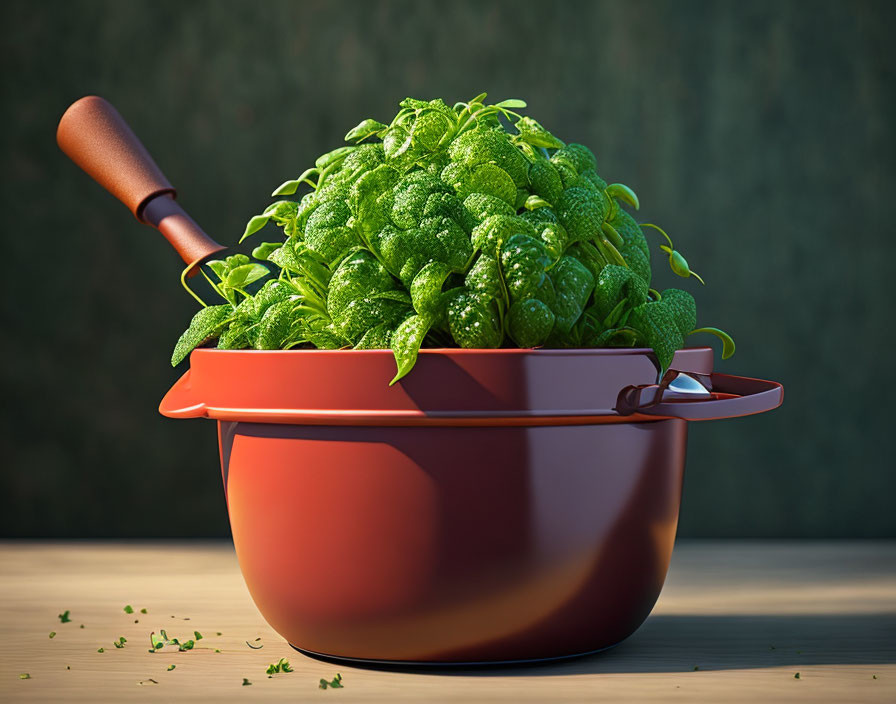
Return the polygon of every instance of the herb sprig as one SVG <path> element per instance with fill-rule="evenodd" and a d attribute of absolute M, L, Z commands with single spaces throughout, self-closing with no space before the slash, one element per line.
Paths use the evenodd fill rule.
<path fill-rule="evenodd" d="M 323 678 L 320 679 L 319 684 L 319 688 L 322 689 L 333 688 L 331 689 L 343 688 L 342 679 L 341 674 L 337 673 L 335 677 L 331 680 L 327 680 Z"/>

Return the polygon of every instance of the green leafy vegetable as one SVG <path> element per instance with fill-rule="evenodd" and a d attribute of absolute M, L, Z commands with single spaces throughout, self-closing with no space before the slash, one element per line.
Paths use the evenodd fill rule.
<path fill-rule="evenodd" d="M 242 686 L 247 686 L 252 685 L 252 681 L 251 683 L 247 678 L 243 678 L 242 681 Z"/>
<path fill-rule="evenodd" d="M 121 636 L 117 641 L 113 641 L 113 645 L 118 649 L 120 649 L 124 647 L 124 645 L 127 641 L 127 639 L 123 636 Z"/>
<path fill-rule="evenodd" d="M 269 677 L 280 672 L 286 673 L 293 672 L 293 669 L 286 658 L 281 658 L 277 663 L 270 664 L 266 670 L 266 673 Z"/>
<path fill-rule="evenodd" d="M 651 251 L 643 232 L 656 229 L 665 239 L 659 247 L 675 276 L 703 281 L 661 228 L 652 224 L 639 225 L 625 208 L 640 210 L 641 202 L 632 187 L 602 179 L 594 153 L 586 145 L 563 141 L 532 117 L 519 114 L 526 102 L 514 98 L 489 104 L 484 93 L 465 103 L 406 98 L 391 122 L 363 119 L 345 134 L 347 145 L 326 152 L 310 167 L 274 190 L 275 201 L 249 220 L 240 240 L 279 230 L 281 237 L 255 244 L 251 257 L 241 253 L 208 262 L 202 274 L 222 303 L 200 309 L 176 345 L 171 361 L 175 366 L 199 345 L 216 344 L 219 349 L 268 349 L 317 348 L 392 349 L 396 363 L 395 384 L 413 369 L 421 348 L 440 346 L 476 348 L 519 347 L 650 346 L 663 370 L 689 334 L 707 332 L 723 339 L 723 358 L 735 350 L 729 335 L 715 328 L 697 328 L 696 305 L 691 294 L 678 289 L 652 290 Z"/>
<path fill-rule="evenodd" d="M 188 328 L 179 339 L 172 354 L 172 366 L 176 366 L 195 348 L 205 342 L 219 335 L 225 328 L 229 319 L 233 314 L 233 308 L 226 305 L 218 305 L 200 309 L 193 318 Z"/>
<path fill-rule="evenodd" d="M 134 610 L 132 606 L 130 605 L 126 605 L 123 609 L 124 612 L 128 614 L 133 614 Z"/>
<path fill-rule="evenodd" d="M 51 639 L 55 637 L 56 636 L 56 632 L 55 631 L 51 631 L 49 634 L 49 638 Z"/>
<path fill-rule="evenodd" d="M 323 678 L 320 679 L 319 684 L 319 688 L 322 689 L 333 688 L 331 689 L 343 688 L 342 682 L 342 678 L 341 674 L 337 673 L 335 677 L 331 680 L 327 680 Z"/>
<path fill-rule="evenodd" d="M 65 610 L 64 612 L 58 615 L 58 617 L 61 623 L 66 623 L 71 622 L 70 614 L 70 610 Z"/>

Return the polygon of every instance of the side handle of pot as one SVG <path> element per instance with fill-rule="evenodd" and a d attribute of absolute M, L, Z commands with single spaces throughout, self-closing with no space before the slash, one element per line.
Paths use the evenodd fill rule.
<path fill-rule="evenodd" d="M 159 410 L 162 415 L 172 418 L 189 418 L 206 417 L 206 404 L 197 400 L 193 392 L 190 376 L 192 371 L 188 370 L 174 384 L 160 403 Z"/>
<path fill-rule="evenodd" d="M 715 373 L 707 375 L 686 373 L 702 383 L 709 393 L 702 397 L 690 398 L 677 394 L 668 388 L 669 383 L 680 373 L 670 369 L 659 384 L 624 387 L 618 396 L 616 410 L 621 415 L 640 414 L 682 419 L 692 421 L 730 418 L 756 414 L 768 411 L 780 406 L 783 400 L 783 387 L 779 382 Z"/>

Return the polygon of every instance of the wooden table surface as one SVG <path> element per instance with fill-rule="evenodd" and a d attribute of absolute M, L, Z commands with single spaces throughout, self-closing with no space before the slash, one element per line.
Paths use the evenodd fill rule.
<path fill-rule="evenodd" d="M 225 542 L 74 543 L 0 542 L 0 701 L 199 701 L 490 702 L 676 701 L 680 702 L 775 701 L 834 702 L 896 701 L 896 542 L 727 542 L 679 542 L 666 586 L 653 614 L 634 636 L 607 653 L 548 665 L 479 669 L 408 671 L 365 669 L 317 661 L 295 652 L 263 622 L 244 586 L 231 545 Z M 149 632 L 161 629 L 183 640 L 200 631 L 204 637 L 191 652 L 149 652 Z M 285 656 L 295 671 L 267 678 L 265 667 Z M 318 681 L 340 672 L 344 689 L 319 690 Z M 69 608 L 73 622 L 61 623 L 57 614 Z M 265 647 L 253 651 L 244 642 L 256 640 Z M 128 640 L 122 649 L 112 647 L 120 635 Z M 126 603 L 135 607 L 134 615 L 124 613 Z"/>

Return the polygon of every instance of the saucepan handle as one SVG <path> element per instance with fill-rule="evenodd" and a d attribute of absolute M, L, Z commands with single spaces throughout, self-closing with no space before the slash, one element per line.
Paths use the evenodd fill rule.
<path fill-rule="evenodd" d="M 77 101 L 69 107 L 61 118 L 57 131 L 57 141 L 62 151 L 104 188 L 126 205 L 138 220 L 159 230 L 190 267 L 190 274 L 196 273 L 197 265 L 225 248 L 208 236 L 187 214 L 175 200 L 176 192 L 148 152 L 115 108 L 100 96 L 87 96 Z"/>
<path fill-rule="evenodd" d="M 659 384 L 625 387 L 618 396 L 616 410 L 621 415 L 638 414 L 676 418 L 692 421 L 722 419 L 757 414 L 777 408 L 783 401 L 783 388 L 781 384 L 772 381 L 715 373 L 707 375 L 689 372 L 685 373 L 700 382 L 708 393 L 694 397 L 676 392 L 668 386 L 681 372 L 669 369 Z"/>

